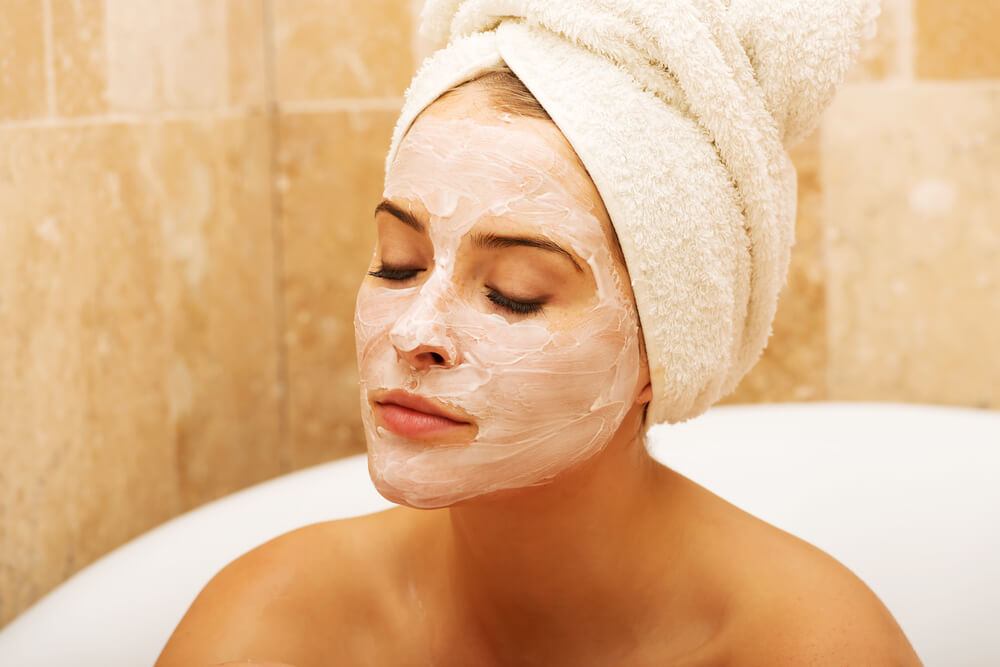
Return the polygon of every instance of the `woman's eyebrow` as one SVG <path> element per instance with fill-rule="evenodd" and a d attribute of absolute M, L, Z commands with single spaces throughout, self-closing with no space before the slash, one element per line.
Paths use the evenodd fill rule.
<path fill-rule="evenodd" d="M 382 200 L 376 207 L 374 212 L 376 216 L 379 211 L 385 211 L 419 232 L 425 232 L 425 225 L 410 212 L 405 210 L 388 200 Z"/>
<path fill-rule="evenodd" d="M 475 233 L 472 237 L 473 245 L 480 248 L 495 249 L 523 246 L 531 247 L 561 254 L 571 261 L 578 272 L 583 273 L 583 270 L 569 252 L 549 239 L 541 237 L 504 236 L 491 233 Z"/>
<path fill-rule="evenodd" d="M 477 233 L 472 236 L 472 241 L 474 246 L 487 249 L 498 249 L 521 246 L 531 247 L 560 254 L 566 257 L 573 265 L 578 272 L 583 273 L 583 270 L 570 253 L 559 245 L 544 237 L 506 236 L 493 233 Z M 425 231 L 425 225 L 410 212 L 403 209 L 391 201 L 384 199 L 375 207 L 375 215 L 382 210 L 392 215 L 405 224 L 421 233 Z"/>

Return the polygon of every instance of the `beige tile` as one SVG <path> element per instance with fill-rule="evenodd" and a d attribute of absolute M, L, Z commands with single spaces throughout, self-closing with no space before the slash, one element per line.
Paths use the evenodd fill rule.
<path fill-rule="evenodd" d="M 821 192 L 819 184 L 819 133 L 815 132 L 790 151 L 798 173 L 798 202 L 796 228 L 796 242 L 793 247 L 787 283 L 780 294 L 771 337 L 760 359 L 730 396 L 719 402 L 723 404 L 764 402 L 822 400 L 826 398 L 826 311 L 825 304 L 821 214 Z"/>
<path fill-rule="evenodd" d="M 229 99 L 228 82 L 229 35 L 227 29 L 227 0 L 173 0 L 167 3 L 156 0 L 105 0 L 105 23 L 108 71 L 108 102 L 114 111 L 141 112 L 169 109 L 208 109 L 226 107 Z"/>
<path fill-rule="evenodd" d="M 170 424 L 176 442 L 182 500 L 186 509 L 279 474 L 281 457 L 279 425 L 280 400 L 270 168 L 269 121 L 263 116 L 244 120 L 167 124 L 151 138 L 150 161 L 141 166 L 158 186 L 153 190 L 153 209 L 165 212 L 159 219 L 165 244 L 166 274 L 172 278 L 161 293 L 170 335 L 169 365 L 164 369 Z"/>
<path fill-rule="evenodd" d="M 134 112 L 185 109 L 213 109 L 229 107 L 261 107 L 268 103 L 265 40 L 264 3 L 258 0 L 175 0 L 166 4 L 155 0 L 106 0 L 107 14 L 106 20 L 108 65 L 107 95 L 114 110 Z"/>
<path fill-rule="evenodd" d="M 179 509 L 174 451 L 165 420 L 166 404 L 161 382 L 168 342 L 156 296 L 163 280 L 163 246 L 160 232 L 133 198 L 136 183 L 117 169 L 127 165 L 141 144 L 132 129 L 103 127 L 66 130 L 0 129 L 0 302 L 0 397 L 0 543 L 0 623 L 8 619 L 39 596 L 108 549 L 169 517 Z"/>
<path fill-rule="evenodd" d="M 409 0 L 410 4 L 410 14 L 414 22 L 414 29 L 412 37 L 413 41 L 413 60 L 414 64 L 422 63 L 424 59 L 432 55 L 435 50 L 436 44 L 431 40 L 421 35 L 417 29 L 419 21 L 419 17 L 426 0 Z"/>
<path fill-rule="evenodd" d="M 847 82 L 853 82 L 891 78 L 912 78 L 913 4 L 914 0 L 881 0 L 881 13 L 877 22 L 877 33 L 873 40 L 859 53 L 856 64 L 847 72 Z"/>
<path fill-rule="evenodd" d="M 86 116 L 102 114 L 107 110 L 107 86 L 104 29 L 104 0 L 67 0 L 51 2 L 53 43 L 53 65 L 56 111 L 59 116 Z"/>
<path fill-rule="evenodd" d="M 1000 85 L 921 84 L 888 86 L 859 85 L 846 87 L 827 113 L 823 136 L 823 180 L 828 253 L 829 388 L 832 399 L 868 399 L 1000 407 L 1000 350 L 996 333 L 1000 328 L 1000 229 L 996 214 L 1000 204 Z"/>
<path fill-rule="evenodd" d="M 915 4 L 916 32 L 916 74 L 923 78 L 995 78 L 1000 76 L 1000 50 L 997 43 L 997 36 L 1000 32 L 1000 5 L 994 0 L 967 0 L 963 2 L 952 0 L 912 0 Z"/>
<path fill-rule="evenodd" d="M 192 505 L 279 473 L 277 366 L 266 127 L 263 119 L 162 126 L 102 125 L 78 128 L 0 129 L 0 267 L 0 522 L 0 625 L 83 566 L 118 545 Z"/>
<path fill-rule="evenodd" d="M 353 330 L 353 316 L 356 293 L 374 248 L 373 210 L 383 186 L 383 164 L 397 112 L 290 114 L 280 118 L 279 190 L 284 253 L 285 346 L 290 377 L 289 428 L 293 467 L 299 468 L 365 450 L 365 443 L 360 421 L 359 394 Z"/>
<path fill-rule="evenodd" d="M 0 120 L 22 119 L 48 115 L 45 68 L 44 31 L 44 4 L 39 0 L 7 0 L 0 10 L 0 107 Z"/>
<path fill-rule="evenodd" d="M 267 104 L 267 75 L 265 33 L 265 3 L 261 0 L 227 0 L 228 77 L 229 105 L 236 107 L 248 106 L 259 107 Z"/>
<path fill-rule="evenodd" d="M 386 97 L 401 96 L 414 72 L 412 39 L 414 32 L 410 0 L 376 0 L 360 3 L 343 0 L 274 0 L 276 59 L 276 87 L 278 102 L 311 101 L 335 98 Z"/>

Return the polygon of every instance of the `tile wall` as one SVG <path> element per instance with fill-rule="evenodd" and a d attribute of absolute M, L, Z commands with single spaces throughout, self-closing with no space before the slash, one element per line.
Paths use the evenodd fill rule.
<path fill-rule="evenodd" d="M 377 0 L 361 4 L 332 0 L 0 0 L 0 627 L 63 580 L 108 551 L 186 509 L 288 471 L 362 450 L 350 323 L 354 292 L 372 245 L 365 212 L 380 191 L 382 157 L 413 66 L 411 6 L 407 0 Z"/>
<path fill-rule="evenodd" d="M 878 37 L 863 54 L 815 133 L 792 151 L 799 175 L 797 235 L 788 282 L 781 295 L 771 339 L 759 362 L 725 403 L 799 400 L 906 401 L 1000 409 L 1000 245 L 1000 50 L 994 37 L 1000 29 L 1000 3 L 995 0 L 883 0 Z"/>

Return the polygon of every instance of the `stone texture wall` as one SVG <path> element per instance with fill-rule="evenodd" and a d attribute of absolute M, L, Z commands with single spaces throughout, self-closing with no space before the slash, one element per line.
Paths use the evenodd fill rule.
<path fill-rule="evenodd" d="M 1000 3 L 995 0 L 883 0 L 878 35 L 849 76 L 819 128 L 792 152 L 800 176 L 797 228 L 788 282 L 780 297 L 773 334 L 760 361 L 725 403 L 809 400 L 862 400 L 918 402 L 1000 409 L 1000 189 L 1000 45 L 995 38 L 1000 25 Z"/>
<path fill-rule="evenodd" d="M 382 164 L 403 91 L 427 47 L 414 35 L 415 0 L 0 0 L 0 626 L 96 557 L 181 512 L 267 478 L 365 449 L 358 417 L 352 322 L 354 296 L 374 243 L 370 214 L 381 188 Z M 1000 408 L 1000 138 L 1000 12 L 995 1 L 885 0 L 879 34 L 815 134 L 794 150 L 800 181 L 797 245 L 768 350 L 734 395 L 724 401 L 893 400 Z"/>
<path fill-rule="evenodd" d="M 362 450 L 351 323 L 354 293 L 372 250 L 371 210 L 381 189 L 382 162 L 401 97 L 414 67 L 410 0 L 36 0 L 0 0 L 0 626 L 68 577 L 109 550 L 185 510 L 279 474 Z"/>

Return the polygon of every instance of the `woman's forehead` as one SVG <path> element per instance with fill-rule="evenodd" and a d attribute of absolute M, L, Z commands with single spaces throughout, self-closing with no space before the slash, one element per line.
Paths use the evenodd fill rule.
<path fill-rule="evenodd" d="M 489 121 L 464 117 L 447 117 L 429 116 L 419 118 L 402 142 L 388 174 L 389 181 L 404 176 L 411 179 L 418 175 L 413 172 L 433 168 L 434 172 L 421 174 L 432 178 L 437 173 L 460 172 L 471 178 L 496 180 L 498 185 L 536 180 L 541 176 L 560 181 L 566 187 L 574 186 L 586 172 L 578 171 L 560 148 L 561 135 L 552 131 L 536 119 L 513 118 L 509 120 L 494 119 Z"/>
<path fill-rule="evenodd" d="M 578 218 L 595 218 L 601 228 L 606 214 L 599 196 L 583 166 L 558 145 L 566 140 L 549 121 L 523 118 L 487 121 L 462 117 L 441 117 L 432 115 L 418 119 L 401 145 L 387 177 L 384 197 L 422 216 L 442 218 L 475 213 L 482 217 L 534 220 L 540 223 L 543 219 L 568 221 Z"/>

